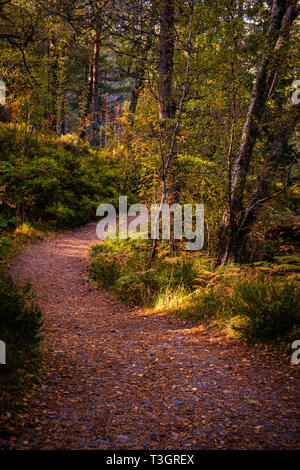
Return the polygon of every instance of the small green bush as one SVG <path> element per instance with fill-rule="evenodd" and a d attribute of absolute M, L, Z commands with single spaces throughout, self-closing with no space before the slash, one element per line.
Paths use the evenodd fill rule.
<path fill-rule="evenodd" d="M 19 226 L 15 230 L 13 235 L 18 244 L 26 243 L 30 242 L 34 242 L 44 237 L 44 233 L 40 231 L 28 223 L 24 223 Z"/>
<path fill-rule="evenodd" d="M 196 270 L 194 266 L 194 261 L 191 259 L 186 259 L 183 257 L 173 259 L 171 258 L 162 260 L 158 265 L 156 272 L 159 282 L 162 288 L 166 284 L 175 286 L 182 285 L 188 289 L 192 288 L 195 281 L 196 274 Z"/>
<path fill-rule="evenodd" d="M 117 262 L 114 259 L 110 260 L 106 257 L 99 255 L 92 259 L 89 268 L 90 277 L 100 285 L 106 288 L 114 286 L 120 274 L 120 269 Z"/>
<path fill-rule="evenodd" d="M 187 305 L 189 301 L 189 299 L 192 294 L 187 288 L 182 285 L 178 285 L 176 288 L 172 288 L 172 287 L 164 289 L 157 299 L 155 303 L 155 309 L 159 311 L 167 309 L 171 311 L 175 311 Z"/>
<path fill-rule="evenodd" d="M 279 339 L 293 340 L 298 338 L 290 338 L 294 329 L 300 327 L 300 293 L 299 284 L 293 280 L 278 281 L 262 275 L 257 278 L 251 279 L 246 279 L 236 284 L 234 296 L 232 298 L 232 303 L 231 308 L 233 317 L 239 315 L 247 318 L 247 322 L 236 328 L 247 341 L 252 342 L 256 342 L 275 341 Z"/>
<path fill-rule="evenodd" d="M 185 318 L 192 318 L 193 320 L 200 321 L 205 324 L 209 324 L 217 321 L 218 318 L 219 320 L 224 309 L 224 292 L 222 288 L 210 287 L 201 292 L 201 291 L 194 292 L 189 298 L 188 301 L 182 304 L 178 312 Z"/>
<path fill-rule="evenodd" d="M 117 281 L 114 287 L 114 291 L 121 300 L 128 301 L 138 305 L 144 306 L 153 304 L 154 298 L 157 294 L 159 287 L 156 281 L 153 276 L 153 270 L 148 270 L 150 271 L 132 273 L 126 274 L 120 277 Z"/>

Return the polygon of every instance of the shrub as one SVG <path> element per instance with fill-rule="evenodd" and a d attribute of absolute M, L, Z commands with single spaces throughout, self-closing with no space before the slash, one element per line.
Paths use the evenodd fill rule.
<path fill-rule="evenodd" d="M 14 233 L 14 238 L 17 242 L 23 244 L 21 243 L 33 242 L 43 238 L 44 237 L 44 233 L 38 230 L 28 223 L 24 223 L 17 227 Z"/>
<path fill-rule="evenodd" d="M 4 236 L 0 235 L 0 263 L 1 261 L 9 251 L 9 250 L 11 247 L 12 242 L 11 237 L 7 236 Z"/>
<path fill-rule="evenodd" d="M 91 250 L 92 260 L 90 266 L 90 271 L 91 277 L 104 287 L 111 287 L 120 299 L 132 302 L 139 305 L 154 305 L 163 292 L 170 289 L 175 289 L 181 286 L 187 290 L 191 290 L 196 273 L 192 259 L 176 258 L 169 258 L 165 255 L 160 254 L 150 268 L 150 241 L 146 239 L 140 239 L 134 240 L 129 238 L 125 240 L 119 239 L 107 239 L 101 244 L 94 246 Z"/>
<path fill-rule="evenodd" d="M 217 284 L 212 284 L 199 289 L 186 297 L 185 301 L 175 307 L 173 311 L 187 318 L 191 318 L 206 324 L 226 329 L 229 335 L 240 338 L 250 343 L 271 343 L 283 349 L 289 347 L 292 341 L 299 338 L 300 326 L 300 293 L 299 284 L 296 280 L 282 279 L 277 280 L 269 276 L 252 274 L 247 274 L 244 280 L 240 281 L 233 277 L 219 279 Z"/>
<path fill-rule="evenodd" d="M 41 360 L 42 321 L 41 312 L 38 307 L 34 305 L 33 297 L 29 290 L 30 286 L 27 284 L 23 290 L 17 288 L 13 283 L 9 275 L 7 275 L 1 266 L 0 273 L 0 339 L 6 343 L 6 365 L 0 367 L 0 383 L 1 387 L 0 408 L 0 412 L 6 410 L 15 410 L 22 402 L 22 398 L 28 387 L 37 376 Z"/>
<path fill-rule="evenodd" d="M 223 310 L 224 304 L 224 293 L 223 289 L 214 287 L 210 287 L 202 291 L 198 291 L 194 292 L 192 296 L 184 304 L 180 306 L 180 310 L 177 310 L 177 313 L 179 313 L 185 318 L 191 318 L 206 324 L 218 321 L 216 320 L 220 318 Z"/>
<path fill-rule="evenodd" d="M 235 328 L 248 342 L 255 342 L 274 341 L 280 339 L 285 339 L 291 341 L 296 338 L 291 337 L 294 329 L 300 327 L 300 293 L 299 284 L 293 280 L 287 280 L 283 281 L 261 275 L 257 278 L 250 278 L 237 283 L 231 306 L 233 316 L 239 315 L 247 318 L 247 322 L 242 325 Z"/>
<path fill-rule="evenodd" d="M 151 305 L 158 292 L 159 287 L 153 275 L 153 270 L 149 270 L 147 271 L 131 272 L 122 276 L 118 279 L 114 288 L 114 291 L 121 300 L 128 301 L 140 306 L 147 305 Z"/>
<path fill-rule="evenodd" d="M 7 145 L 9 140 L 7 129 L 4 125 L 0 123 L 0 152 L 2 162 L 0 166 L 1 179 L 1 188 L 5 188 L 5 199 L 10 205 L 6 207 L 3 216 L 8 219 L 15 214 L 17 208 L 19 223 L 40 221 L 46 223 L 55 228 L 74 227 L 96 219 L 96 207 L 102 203 L 116 203 L 120 192 L 129 196 L 131 201 L 135 199 L 127 188 L 129 183 L 122 169 L 118 168 L 116 162 L 107 159 L 104 151 L 96 151 L 88 146 L 81 146 L 79 156 L 71 136 L 51 141 L 42 135 L 39 140 L 29 147 L 25 153 L 22 149 L 24 145 L 22 133 L 17 133 L 14 144 Z"/>
<path fill-rule="evenodd" d="M 167 309 L 171 311 L 175 311 L 183 307 L 187 306 L 191 292 L 185 288 L 182 284 L 175 288 L 175 289 L 170 287 L 163 290 L 163 291 L 158 297 L 155 303 L 156 310 L 163 310 Z"/>
<path fill-rule="evenodd" d="M 90 275 L 92 279 L 102 286 L 106 288 L 114 286 L 120 274 L 120 270 L 118 264 L 115 260 L 110 260 L 103 256 L 97 255 L 91 262 L 89 268 Z"/>
<path fill-rule="evenodd" d="M 177 258 L 166 258 L 161 261 L 161 265 L 159 262 L 157 269 L 156 274 L 160 282 L 161 287 L 165 286 L 165 284 L 177 286 L 181 285 L 188 289 L 192 288 L 197 273 L 192 259 L 186 259 L 183 257 L 179 257 Z"/>

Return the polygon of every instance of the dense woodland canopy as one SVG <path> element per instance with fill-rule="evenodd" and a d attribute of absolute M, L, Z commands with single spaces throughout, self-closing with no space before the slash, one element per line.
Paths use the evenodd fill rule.
<path fill-rule="evenodd" d="M 297 124 L 299 120 L 299 104 L 291 102 L 293 82 L 299 78 L 299 9 L 296 1 L 163 1 L 126 0 L 116 1 L 42 1 L 2 0 L 0 4 L 0 75 L 6 86 L 6 105 L 1 107 L 1 121 L 9 124 L 10 132 L 23 132 L 23 153 L 28 153 L 33 140 L 45 135 L 67 139 L 77 147 L 78 159 L 83 158 L 82 145 L 88 143 L 120 167 L 129 190 L 148 203 L 162 201 L 204 203 L 206 212 L 206 249 L 216 256 L 216 263 L 252 260 L 264 250 L 260 243 L 275 214 L 284 219 L 292 216 L 297 206 L 297 191 L 295 186 L 299 173 L 297 162 Z"/>

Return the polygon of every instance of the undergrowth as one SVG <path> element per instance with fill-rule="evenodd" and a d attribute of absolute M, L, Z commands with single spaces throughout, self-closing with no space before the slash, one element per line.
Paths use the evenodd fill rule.
<path fill-rule="evenodd" d="M 60 229 L 77 226 L 96 219 L 96 207 L 103 202 L 117 204 L 120 192 L 129 196 L 131 202 L 136 200 L 128 188 L 129 184 L 127 177 L 117 163 L 108 158 L 104 151 L 98 151 L 87 145 L 82 145 L 78 148 L 74 142 L 61 139 L 51 139 L 44 135 L 40 135 L 38 140 L 33 139 L 24 147 L 24 136 L 21 128 L 11 135 L 10 128 L 6 125 L 0 122 L 0 150 L 2 166 L 0 195 L 2 202 L 1 213 L 4 218 L 9 219 L 12 215 L 17 217 L 18 223 L 47 223 L 51 228 Z"/>
<path fill-rule="evenodd" d="M 162 293 L 172 290 L 179 286 L 187 291 L 191 290 L 196 273 L 192 260 L 183 257 L 171 258 L 166 255 L 162 254 L 158 256 L 154 263 L 150 265 L 150 245 L 148 240 L 139 239 L 137 240 L 111 240 L 107 239 L 103 244 L 94 246 L 91 251 L 92 259 L 90 265 L 90 274 L 93 280 L 103 287 L 111 287 L 116 294 L 120 299 L 140 305 L 154 306 Z"/>
<path fill-rule="evenodd" d="M 4 267 L 0 264 L 0 340 L 5 342 L 6 350 L 6 364 L 0 364 L 0 385 L 1 389 L 0 402 L 0 415 L 3 420 L 7 420 L 22 406 L 24 397 L 26 393 L 31 387 L 34 382 L 38 380 L 41 364 L 42 321 L 41 312 L 34 302 L 34 298 L 30 291 L 30 285 L 28 284 L 22 289 L 17 288 L 14 284 L 10 276 L 5 272 Z"/>
<path fill-rule="evenodd" d="M 298 254 L 291 257 L 278 257 L 271 263 L 261 263 L 254 265 L 228 265 L 212 270 L 212 261 L 203 256 L 182 254 L 173 258 L 167 255 L 168 251 L 161 244 L 156 261 L 150 265 L 150 242 L 146 240 L 107 240 L 101 244 L 94 246 L 91 250 L 90 277 L 99 285 L 112 289 L 120 299 L 144 306 L 152 306 L 157 310 L 167 311 L 211 327 L 220 328 L 230 336 L 245 341 L 250 344 L 268 344 L 284 352 L 290 351 L 291 343 L 300 337 L 300 304 L 299 271 L 300 260 Z"/>

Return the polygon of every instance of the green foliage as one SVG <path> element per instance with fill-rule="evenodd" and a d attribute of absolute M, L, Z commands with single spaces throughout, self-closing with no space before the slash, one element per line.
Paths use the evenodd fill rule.
<path fill-rule="evenodd" d="M 122 276 L 118 279 L 114 287 L 114 291 L 121 300 L 128 301 L 138 305 L 150 305 L 153 301 L 153 297 L 156 296 L 159 288 L 157 281 L 153 275 L 152 269 L 147 271 L 130 272 Z"/>
<path fill-rule="evenodd" d="M 149 240 L 139 239 L 135 240 L 129 239 L 124 240 L 116 239 L 117 240 L 107 239 L 103 244 L 97 245 L 91 249 L 90 275 L 98 284 L 107 287 L 111 287 L 120 299 L 140 305 L 155 305 L 156 302 L 165 291 L 181 286 L 190 291 L 196 274 L 193 260 L 182 257 L 174 258 L 170 258 L 161 253 L 150 267 L 150 244 Z"/>
<path fill-rule="evenodd" d="M 74 227 L 96 219 L 96 207 L 103 202 L 116 204 L 122 187 L 122 181 L 123 177 L 121 171 L 113 166 L 101 152 L 96 152 L 86 145 L 81 148 L 79 157 L 76 153 L 76 147 L 70 144 L 67 146 L 59 141 L 50 141 L 45 137 L 41 137 L 37 144 L 29 146 L 25 155 L 22 152 L 21 144 L 22 140 L 21 133 L 16 135 L 16 140 L 13 146 L 7 146 L 8 135 L 6 125 L 1 125 L 0 130 L 0 150 L 3 158 L 7 159 L 11 165 L 10 171 L 4 175 L 3 182 L 6 187 L 5 197 L 17 208 L 13 210 L 7 205 L 5 213 L 15 215 L 16 209 L 19 222 L 40 220 L 56 228 Z"/>
<path fill-rule="evenodd" d="M 232 301 L 231 308 L 233 316 L 240 315 L 248 320 L 244 325 L 235 328 L 250 342 L 278 341 L 279 339 L 291 341 L 298 338 L 293 337 L 293 331 L 300 327 L 300 293 L 299 284 L 292 280 L 280 281 L 260 275 L 257 279 L 247 279 L 237 283 Z"/>
<path fill-rule="evenodd" d="M 8 252 L 10 248 L 12 243 L 12 239 L 10 237 L 6 236 L 0 236 L 0 259 L 1 261 Z"/>
<path fill-rule="evenodd" d="M 13 411 L 22 404 L 22 398 L 33 380 L 37 379 L 41 361 L 41 352 L 40 348 L 42 337 L 42 324 L 41 311 L 35 306 L 33 297 L 29 290 L 30 286 L 26 285 L 24 290 L 18 289 L 13 283 L 9 275 L 7 275 L 2 266 L 0 269 L 0 339 L 6 343 L 6 364 L 0 366 L 0 384 L 1 388 L 0 407 L 0 412 L 7 411 Z"/>
<path fill-rule="evenodd" d="M 278 264 L 267 267 L 268 276 L 260 272 L 262 266 L 250 267 L 233 264 L 219 267 L 216 271 L 211 269 L 211 260 L 206 258 L 200 259 L 194 256 L 181 255 L 175 258 L 168 257 L 161 245 L 157 258 L 153 264 L 149 265 L 150 251 L 149 240 L 114 240 L 108 239 L 103 243 L 91 248 L 90 276 L 100 285 L 112 289 L 120 299 L 140 305 L 154 306 L 156 309 L 169 311 L 209 326 L 225 329 L 230 336 L 242 339 L 249 343 L 271 343 L 277 347 L 287 349 L 300 332 L 300 288 L 296 278 L 286 279 L 284 270 L 279 277 L 276 270 L 276 277 L 270 275 Z M 296 263 L 299 255 L 294 255 L 290 261 Z M 284 257 L 277 260 L 287 262 L 289 257 Z"/>
<path fill-rule="evenodd" d="M 291 342 L 299 337 L 300 319 L 300 290 L 299 283 L 294 279 L 276 279 L 262 274 L 248 273 L 244 272 L 244 279 L 240 280 L 241 276 L 222 277 L 209 284 L 205 287 L 199 288 L 185 299 L 177 308 L 172 310 L 176 313 L 203 323 L 209 325 L 225 328 L 230 336 L 237 337 L 251 343 L 271 343 L 276 347 L 281 347 L 287 350 L 290 346 Z"/>
<path fill-rule="evenodd" d="M 17 221 L 15 216 L 16 206 L 12 201 L 9 184 L 14 180 L 15 168 L 10 161 L 0 161 L 0 178 L 1 186 L 0 190 L 1 202 L 1 208 L 5 217 L 0 214 L 0 340 L 5 342 L 6 350 L 6 364 L 0 366 L 0 385 L 1 389 L 0 406 L 0 414 L 4 412 L 11 414 L 15 412 L 18 407 L 22 405 L 24 396 L 34 380 L 37 380 L 41 362 L 42 319 L 41 312 L 34 304 L 33 298 L 28 283 L 23 290 L 16 287 L 11 278 L 6 272 L 2 260 L 9 250 L 12 243 L 12 227 Z M 39 238 L 41 233 L 28 224 L 23 223 L 15 230 L 15 238 L 22 242 Z M 23 195 L 24 185 L 19 187 L 20 199 Z"/>
<path fill-rule="evenodd" d="M 296 255 L 284 256 L 280 256 L 274 257 L 274 261 L 278 262 L 278 263 L 294 265 L 295 266 L 300 266 L 300 255 L 298 254 Z"/>
<path fill-rule="evenodd" d="M 176 309 L 176 313 L 180 313 L 184 318 L 190 318 L 205 324 L 210 324 L 217 321 L 219 319 L 224 308 L 224 290 L 220 288 L 214 287 L 209 287 L 202 292 L 198 291 L 194 292 L 192 296 L 188 297 L 185 302 L 180 305 L 179 309 Z"/>
<path fill-rule="evenodd" d="M 18 220 L 14 217 L 13 217 L 8 220 L 4 219 L 0 214 L 0 226 L 1 228 L 6 227 L 7 227 L 9 223 L 16 223 L 17 221 Z"/>
<path fill-rule="evenodd" d="M 38 240 L 43 238 L 46 234 L 37 229 L 30 224 L 24 222 L 24 223 L 18 226 L 14 232 L 14 240 L 16 240 L 17 244 L 20 245 L 31 242 L 34 242 Z"/>
<path fill-rule="evenodd" d="M 92 279 L 96 281 L 102 286 L 106 288 L 114 286 L 120 274 L 120 270 L 118 264 L 115 260 L 110 260 L 107 258 L 100 255 L 93 258 L 90 264 L 89 268 Z"/>
<path fill-rule="evenodd" d="M 129 238 L 123 239 L 119 238 L 113 239 L 107 238 L 104 243 L 99 244 L 95 245 L 91 248 L 91 255 L 95 255 L 101 253 L 107 253 L 105 254 L 113 253 L 124 252 L 133 254 L 137 252 L 139 253 L 144 252 L 148 250 L 150 246 L 149 242 L 146 240 L 141 238 L 136 240 Z"/>
<path fill-rule="evenodd" d="M 10 232 L 12 227 L 17 221 L 16 217 L 11 217 L 7 219 L 0 214 L 0 261 L 8 251 L 11 245 L 11 239 Z M 4 183 L 6 177 L 9 173 L 12 166 L 10 162 L 2 161 L 0 159 L 0 203 L 3 210 L 3 205 L 5 208 L 5 202 L 11 206 L 10 201 L 7 201 L 5 197 L 6 187 Z"/>

